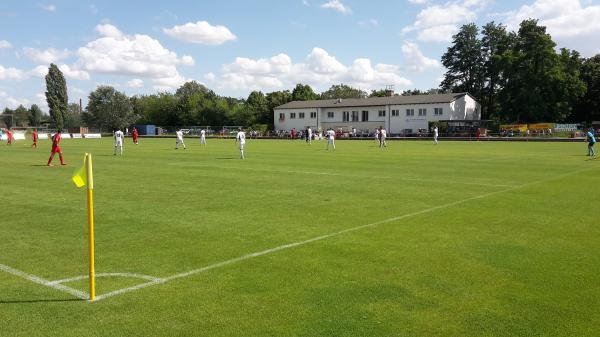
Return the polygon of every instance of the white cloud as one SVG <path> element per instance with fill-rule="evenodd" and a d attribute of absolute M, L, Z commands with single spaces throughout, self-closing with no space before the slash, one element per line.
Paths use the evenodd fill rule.
<path fill-rule="evenodd" d="M 27 77 L 25 73 L 21 70 L 13 67 L 6 68 L 1 65 L 0 66 L 0 80 L 22 80 L 26 78 Z"/>
<path fill-rule="evenodd" d="M 195 23 L 188 23 L 170 28 L 164 28 L 162 32 L 178 40 L 191 43 L 210 45 L 220 45 L 228 41 L 236 40 L 237 38 L 227 27 L 220 25 L 214 26 L 205 21 L 199 21 Z"/>
<path fill-rule="evenodd" d="M 140 79 L 135 78 L 127 82 L 127 86 L 133 88 L 140 88 L 144 86 L 144 81 Z"/>
<path fill-rule="evenodd" d="M 439 62 L 437 60 L 424 56 L 417 44 L 411 42 L 407 42 L 402 45 L 402 51 L 405 59 L 409 67 L 413 71 L 418 72 L 422 72 L 430 68 L 436 68 L 440 66 Z"/>
<path fill-rule="evenodd" d="M 11 109 L 15 109 L 16 108 L 20 105 L 27 106 L 30 104 L 30 101 L 24 98 L 16 98 L 3 91 L 0 91 L 0 107 L 7 107 Z"/>
<path fill-rule="evenodd" d="M 417 15 L 416 20 L 413 24 L 402 29 L 403 34 L 415 31 L 418 32 L 417 37 L 420 41 L 433 42 L 447 42 L 451 41 L 452 36 L 458 29 L 458 25 L 472 21 L 477 18 L 477 13 L 482 7 L 486 5 L 488 0 L 461 0 L 457 1 L 451 1 L 441 5 L 431 5 L 420 11 Z"/>
<path fill-rule="evenodd" d="M 427 0 L 408 0 L 409 3 L 416 4 L 420 5 L 425 4 L 429 1 Z"/>
<path fill-rule="evenodd" d="M 350 66 L 344 65 L 322 48 L 314 48 L 302 63 L 294 63 L 287 54 L 279 54 L 270 58 L 252 59 L 239 57 L 232 63 L 223 65 L 220 77 L 210 73 L 205 75 L 206 80 L 215 81 L 220 88 L 239 90 L 274 90 L 291 87 L 298 83 L 306 83 L 318 89 L 324 89 L 333 84 L 345 83 L 365 89 L 380 87 L 384 85 L 393 84 L 400 87 L 411 85 L 411 81 L 401 76 L 399 66 L 394 65 L 380 64 L 373 65 L 371 60 L 363 58 L 356 59 Z"/>
<path fill-rule="evenodd" d="M 210 72 L 204 75 L 204 78 L 208 81 L 214 81 L 216 79 L 216 75 L 214 73 Z"/>
<path fill-rule="evenodd" d="M 55 5 L 51 4 L 46 4 L 48 5 L 43 4 L 39 4 L 40 8 L 46 11 L 53 12 L 57 9 Z"/>
<path fill-rule="evenodd" d="M 45 50 L 41 50 L 33 48 L 24 48 L 23 50 L 25 55 L 32 60 L 37 63 L 43 64 L 47 64 L 54 63 L 62 59 L 69 57 L 70 53 L 67 49 L 61 50 L 63 51 L 51 48 Z"/>
<path fill-rule="evenodd" d="M 378 20 L 374 19 L 368 19 L 370 20 L 360 21 L 359 20 L 359 25 L 364 26 L 370 26 L 374 27 L 379 25 L 379 24 Z"/>
<path fill-rule="evenodd" d="M 88 72 L 66 64 L 59 64 L 58 67 L 65 77 L 65 78 L 79 80 L 89 80 L 90 76 Z M 45 77 L 48 73 L 49 65 L 39 65 L 32 69 L 29 73 L 29 75 L 37 77 Z"/>
<path fill-rule="evenodd" d="M 539 24 L 547 27 L 547 31 L 554 39 L 558 41 L 560 46 L 577 49 L 588 55 L 597 51 L 598 47 L 598 43 L 593 43 L 600 34 L 600 5 L 584 4 L 578 0 L 538 0 L 529 5 L 524 5 L 517 10 L 505 14 L 505 20 L 510 30 L 517 30 L 521 21 L 530 18 L 534 18 L 539 19 Z"/>
<path fill-rule="evenodd" d="M 117 75 L 122 75 L 151 78 L 156 87 L 162 89 L 172 89 L 185 82 L 185 78 L 177 71 L 177 65 L 193 65 L 194 59 L 190 56 L 178 57 L 176 53 L 163 47 L 159 41 L 147 35 L 137 34 L 132 36 L 124 34 L 116 27 L 110 24 L 101 24 L 96 27 L 96 31 L 103 36 L 88 43 L 77 50 L 78 60 L 73 67 L 87 72 Z"/>
<path fill-rule="evenodd" d="M 335 10 L 343 14 L 351 14 L 352 12 L 351 8 L 343 4 L 338 0 L 330 0 L 330 1 L 321 5 L 322 8 L 331 9 Z"/>
<path fill-rule="evenodd" d="M 100 24 L 95 27 L 95 31 L 99 33 L 101 35 L 106 37 L 119 38 L 123 37 L 123 35 L 121 31 L 115 26 L 108 23 L 104 23 L 106 24 Z"/>
<path fill-rule="evenodd" d="M 11 43 L 5 40 L 0 40 L 0 49 L 7 49 L 12 48 L 12 47 Z"/>

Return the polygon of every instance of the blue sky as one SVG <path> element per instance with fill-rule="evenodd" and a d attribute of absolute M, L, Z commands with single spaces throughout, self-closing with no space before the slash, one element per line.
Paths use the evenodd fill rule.
<path fill-rule="evenodd" d="M 51 61 L 58 64 L 67 78 L 70 101 L 86 100 L 87 95 L 99 85 L 111 85 L 129 95 L 173 91 L 188 79 L 201 82 L 221 95 L 246 97 L 251 90 L 269 91 L 291 89 L 297 83 L 308 83 L 320 92 L 334 84 L 345 83 L 368 90 L 394 85 L 397 91 L 413 88 L 425 89 L 437 87 L 444 72 L 439 59 L 448 46 L 451 36 L 463 23 L 474 22 L 480 25 L 490 21 L 501 22 L 515 30 L 521 20 L 531 17 L 539 19 L 560 46 L 578 50 L 586 57 L 600 52 L 600 6 L 596 0 L 449 0 L 379 0 L 365 1 L 351 0 L 163 1 L 25 1 L 3 0 L 0 4 L 0 107 L 37 104 L 46 109 L 44 95 L 45 85 L 43 77 Z"/>

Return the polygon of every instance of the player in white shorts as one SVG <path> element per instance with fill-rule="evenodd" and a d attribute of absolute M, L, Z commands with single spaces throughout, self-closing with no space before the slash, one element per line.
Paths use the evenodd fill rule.
<path fill-rule="evenodd" d="M 178 149 L 180 143 L 181 145 L 182 143 L 183 148 L 186 149 L 186 146 L 183 140 L 183 132 L 182 130 L 178 130 L 177 132 L 176 130 L 176 135 L 177 139 L 176 140 L 176 145 L 175 149 Z"/>
<path fill-rule="evenodd" d="M 200 132 L 200 144 L 206 146 L 206 137 L 205 139 L 206 132 L 203 128 Z"/>
<path fill-rule="evenodd" d="M 246 140 L 246 137 L 245 132 L 243 132 L 242 128 L 240 128 L 237 134 L 236 139 L 236 143 L 240 142 L 239 143 L 240 155 L 240 159 L 244 159 L 244 148 Z"/>
<path fill-rule="evenodd" d="M 329 129 L 326 133 L 327 139 L 327 145 L 326 149 L 329 150 L 331 146 L 332 150 L 335 150 L 335 132 L 333 129 Z"/>
<path fill-rule="evenodd" d="M 308 126 L 307 133 L 307 141 L 309 145 L 312 143 L 312 129 L 309 127 Z"/>
<path fill-rule="evenodd" d="M 114 132 L 114 155 L 118 154 L 117 153 L 117 147 L 121 148 L 120 149 L 120 154 L 122 157 L 123 153 L 123 140 L 124 136 L 123 132 L 119 129 L 118 130 Z"/>
<path fill-rule="evenodd" d="M 438 142 L 438 128 L 436 125 L 433 130 L 434 144 L 437 144 Z"/>
<path fill-rule="evenodd" d="M 387 133 L 387 131 L 382 127 L 380 127 L 379 132 L 379 143 L 380 141 L 379 147 L 387 147 L 386 139 Z"/>

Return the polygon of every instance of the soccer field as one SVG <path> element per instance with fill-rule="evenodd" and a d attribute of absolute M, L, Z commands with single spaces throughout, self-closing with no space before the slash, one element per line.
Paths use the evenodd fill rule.
<path fill-rule="evenodd" d="M 233 140 L 208 140 L 208 147 L 200 147 L 198 139 L 186 139 L 188 150 L 174 150 L 175 139 L 142 139 L 137 147 L 126 138 L 124 157 L 113 156 L 112 139 L 63 140 L 61 144 L 68 166 L 45 167 L 51 142 L 41 141 L 41 149 L 33 150 L 25 140 L 10 147 L 0 143 L 0 337 L 33 336 L 597 336 L 600 323 L 600 191 L 600 160 L 588 160 L 586 143 L 440 142 L 437 146 L 428 141 L 391 141 L 387 149 L 379 149 L 373 141 L 336 141 L 337 151 L 325 151 L 325 142 L 247 140 L 245 160 L 241 160 Z M 70 177 L 87 152 L 94 154 L 97 302 L 82 300 L 87 297 L 87 237 L 85 190 L 75 188 Z"/>

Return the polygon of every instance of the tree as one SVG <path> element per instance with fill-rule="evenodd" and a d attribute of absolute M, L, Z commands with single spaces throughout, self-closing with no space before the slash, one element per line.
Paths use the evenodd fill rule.
<path fill-rule="evenodd" d="M 318 96 L 309 85 L 307 85 L 297 84 L 295 88 L 293 89 L 292 94 L 292 100 L 295 101 L 301 101 L 314 100 L 318 99 Z"/>
<path fill-rule="evenodd" d="M 481 42 L 478 38 L 478 29 L 476 25 L 472 23 L 462 26 L 457 34 L 453 36 L 452 44 L 447 51 L 442 57 L 442 64 L 446 67 L 447 71 L 441 84 L 442 89 L 454 92 L 467 92 L 474 96 L 476 99 L 480 100 L 483 80 L 483 59 L 481 51 Z"/>
<path fill-rule="evenodd" d="M 133 113 L 133 108 L 129 99 L 125 94 L 120 92 L 109 86 L 99 86 L 96 90 L 90 93 L 87 107 L 83 116 L 84 120 L 88 126 L 94 126 L 106 131 L 111 131 L 117 129 L 122 129 L 137 122 L 138 116 Z"/>
<path fill-rule="evenodd" d="M 38 105 L 34 104 L 32 104 L 28 112 L 28 117 L 29 125 L 32 126 L 39 126 L 41 123 L 43 114 L 41 110 Z"/>
<path fill-rule="evenodd" d="M 14 122 L 16 126 L 26 126 L 28 123 L 28 114 L 29 116 L 28 110 L 22 105 L 20 105 L 15 109 L 14 114 Z"/>
<path fill-rule="evenodd" d="M 600 53 L 590 58 L 583 60 L 580 73 L 580 77 L 586 87 L 586 92 L 576 104 L 573 115 L 569 118 L 573 122 L 590 122 L 600 120 Z"/>
<path fill-rule="evenodd" d="M 272 120 L 272 115 L 269 108 L 267 99 L 264 94 L 260 90 L 251 92 L 246 101 L 246 105 L 247 109 L 251 111 L 254 118 L 253 122 L 249 121 L 245 125 L 251 125 L 255 123 L 264 124 L 270 124 Z"/>
<path fill-rule="evenodd" d="M 67 112 L 64 117 L 64 124 L 65 128 L 69 129 L 70 128 L 77 128 L 81 127 L 82 123 L 82 117 L 80 111 L 80 105 L 76 103 L 72 103 L 68 105 L 68 109 Z"/>
<path fill-rule="evenodd" d="M 50 64 L 49 71 L 45 78 L 46 82 L 46 98 L 49 108 L 49 112 L 58 130 L 62 130 L 64 125 L 64 116 L 67 110 L 68 100 L 66 81 L 62 73 L 55 64 Z"/>
<path fill-rule="evenodd" d="M 9 129 L 13 127 L 14 119 L 14 111 L 6 107 L 3 111 L 2 115 L 0 115 L 0 116 L 2 119 L 2 120 L 8 129 L 9 127 Z"/>
<path fill-rule="evenodd" d="M 394 93 L 390 90 L 385 89 L 381 89 L 379 90 L 372 90 L 370 94 L 369 93 L 369 97 L 387 97 Z"/>
<path fill-rule="evenodd" d="M 574 100 L 584 94 L 584 85 L 580 82 L 578 72 L 579 55 L 562 50 L 560 57 L 555 50 L 555 44 L 550 35 L 546 33 L 546 28 L 538 25 L 537 20 L 530 19 L 521 22 L 514 46 L 506 55 L 506 67 L 504 71 L 506 82 L 499 96 L 503 114 L 501 118 L 506 121 L 517 122 L 536 122 L 559 121 L 564 120 L 569 114 Z"/>
<path fill-rule="evenodd" d="M 321 93 L 321 99 L 329 99 L 350 98 L 363 98 L 367 96 L 366 92 L 359 89 L 354 88 L 344 84 L 338 85 L 333 85 L 326 91 Z"/>
<path fill-rule="evenodd" d="M 505 67 L 505 55 L 510 49 L 514 43 L 515 33 L 508 34 L 504 25 L 491 22 L 483 26 L 481 44 L 483 60 L 483 85 L 481 97 L 482 113 L 482 118 L 487 119 L 491 117 L 496 117 L 498 105 L 497 98 L 499 90 L 503 87 L 503 70 Z"/>

